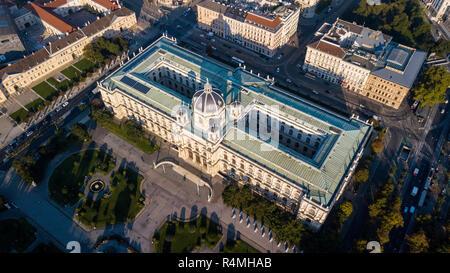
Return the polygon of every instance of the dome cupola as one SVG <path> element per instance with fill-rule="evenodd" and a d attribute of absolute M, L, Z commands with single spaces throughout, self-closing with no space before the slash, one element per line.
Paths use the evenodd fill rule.
<path fill-rule="evenodd" d="M 212 86 L 207 79 L 207 81 L 204 86 L 204 89 L 196 92 L 193 97 L 192 102 L 194 111 L 203 113 L 205 115 L 212 115 L 217 114 L 221 112 L 225 106 L 225 103 L 221 95 L 213 90 Z"/>

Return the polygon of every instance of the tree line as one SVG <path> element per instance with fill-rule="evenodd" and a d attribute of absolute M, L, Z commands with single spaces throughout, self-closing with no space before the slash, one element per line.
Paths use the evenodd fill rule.
<path fill-rule="evenodd" d="M 334 252 L 338 251 L 342 239 L 340 234 L 345 222 L 353 211 L 353 206 L 349 201 L 345 201 L 334 207 L 328 216 L 321 230 L 317 232 L 313 232 L 306 227 L 301 220 L 295 218 L 295 216 L 281 209 L 275 204 L 257 195 L 253 194 L 251 186 L 247 184 L 241 187 L 232 184 L 227 186 L 222 193 L 223 202 L 227 205 L 241 210 L 261 222 L 267 227 L 273 231 L 275 238 L 278 242 L 287 242 L 291 245 L 295 245 L 305 252 Z"/>

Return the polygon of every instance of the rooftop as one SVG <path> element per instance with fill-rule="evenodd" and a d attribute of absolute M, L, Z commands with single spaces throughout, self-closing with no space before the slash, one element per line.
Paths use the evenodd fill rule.
<path fill-rule="evenodd" d="M 191 99 L 167 87 L 153 81 L 147 75 L 153 68 L 162 63 L 175 66 L 192 76 L 199 76 L 205 83 L 207 78 L 215 89 L 220 92 L 227 105 L 238 99 L 244 108 L 249 108 L 269 106 L 276 107 L 280 110 L 279 117 L 288 122 L 328 136 L 317 153 L 313 158 L 308 158 L 288 148 L 265 141 L 256 137 L 251 133 L 245 133 L 244 139 L 233 139 L 233 135 L 240 129 L 233 126 L 227 127 L 221 144 L 226 149 L 232 150 L 258 164 L 267 168 L 307 190 L 312 200 L 326 206 L 332 201 L 344 179 L 355 157 L 361 148 L 370 131 L 370 126 L 357 120 L 343 117 L 295 97 L 275 87 L 273 83 L 239 68 L 235 69 L 211 59 L 205 58 L 177 45 L 170 39 L 162 37 L 100 83 L 105 88 L 112 90 L 117 89 L 151 107 L 175 119 L 173 109 L 180 105 L 191 105 Z M 145 87 L 135 87 L 123 83 L 123 77 L 130 77 Z"/>
<path fill-rule="evenodd" d="M 427 52 L 422 51 L 407 47 L 397 43 L 391 43 L 387 49 L 385 54 L 371 73 L 373 75 L 383 79 L 388 80 L 409 89 L 413 86 L 415 80 L 427 56 Z"/>
<path fill-rule="evenodd" d="M 0 35 L 4 35 L 17 34 L 16 26 L 15 25 L 9 13 L 9 9 L 5 6 L 4 5 L 0 5 Z"/>

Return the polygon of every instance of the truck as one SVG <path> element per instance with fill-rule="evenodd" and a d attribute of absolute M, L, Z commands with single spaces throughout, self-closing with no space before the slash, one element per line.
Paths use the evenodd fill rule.
<path fill-rule="evenodd" d="M 422 207 L 424 203 L 427 193 L 427 191 L 425 190 L 423 190 L 420 197 L 418 205 L 418 207 Z"/>

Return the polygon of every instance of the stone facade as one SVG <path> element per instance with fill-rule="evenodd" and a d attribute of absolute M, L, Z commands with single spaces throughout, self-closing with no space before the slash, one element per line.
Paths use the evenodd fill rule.
<path fill-rule="evenodd" d="M 271 57 L 276 53 L 276 50 L 285 45 L 296 32 L 300 13 L 300 8 L 292 8 L 292 10 L 284 11 L 285 16 L 275 16 L 271 18 L 264 16 L 243 11 L 239 9 L 209 0 L 206 0 L 197 5 L 197 19 L 199 28 L 211 32 L 220 37 L 231 41 L 256 52 Z"/>

